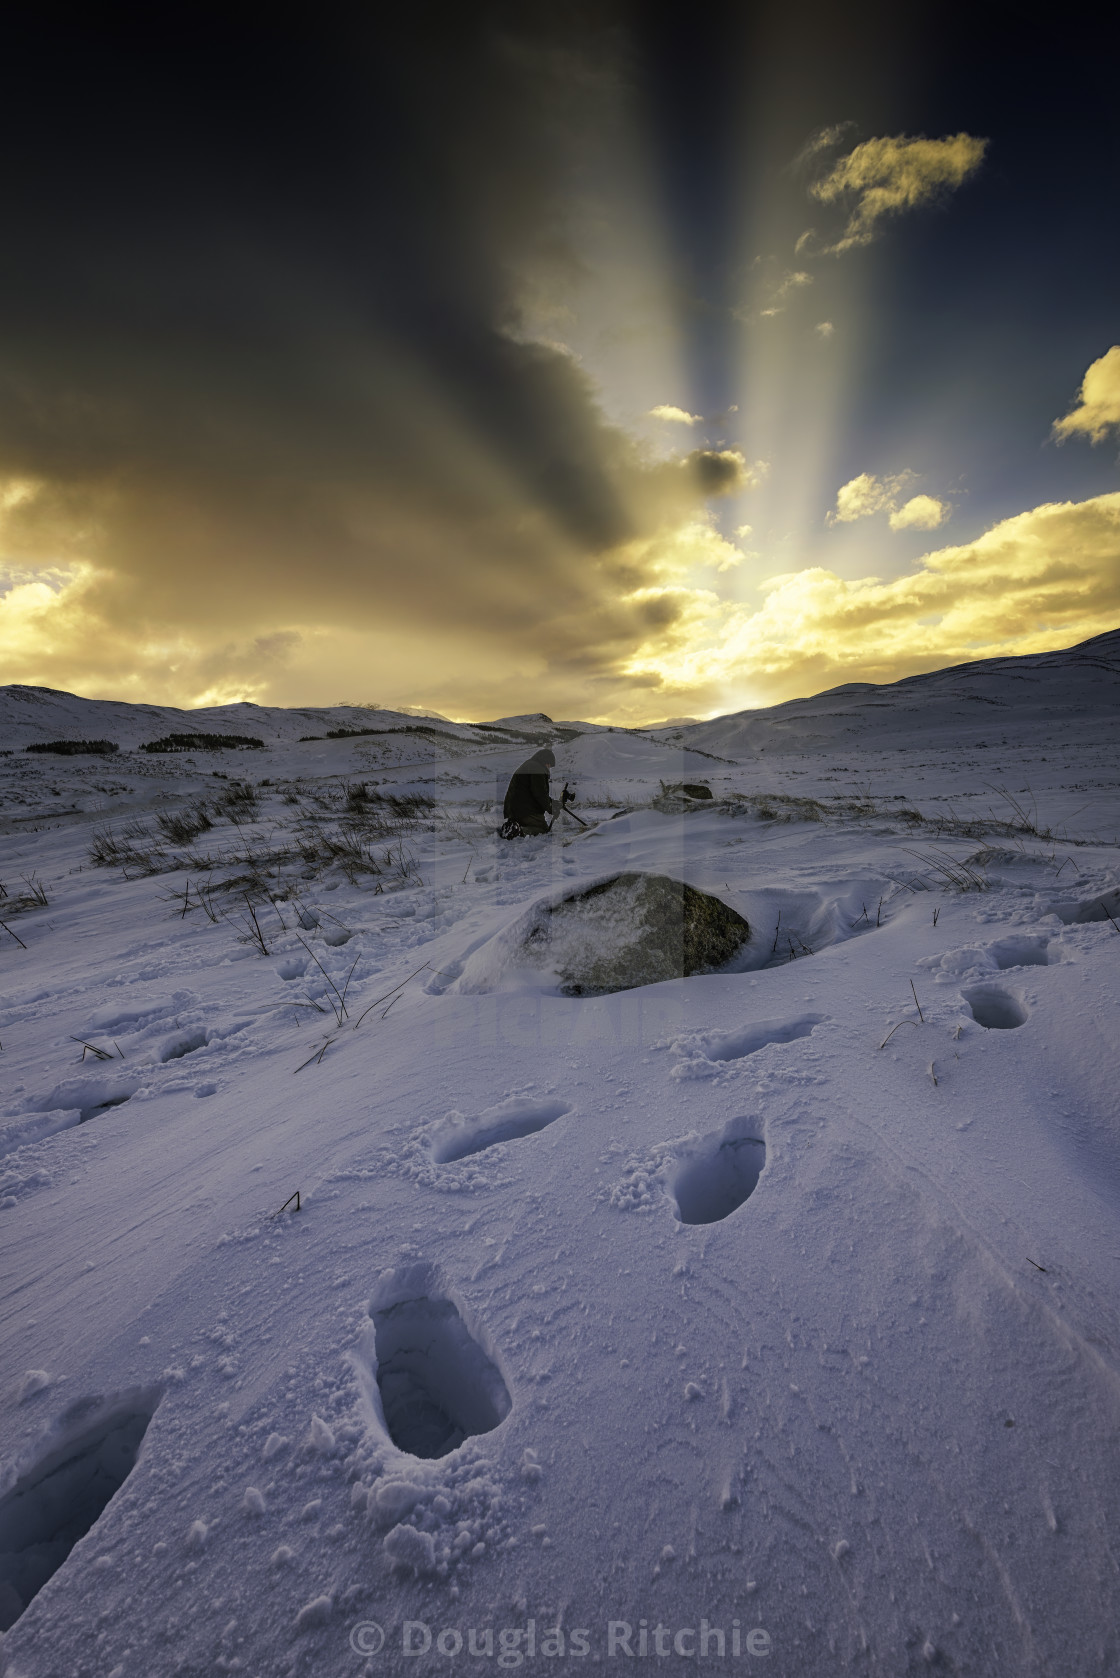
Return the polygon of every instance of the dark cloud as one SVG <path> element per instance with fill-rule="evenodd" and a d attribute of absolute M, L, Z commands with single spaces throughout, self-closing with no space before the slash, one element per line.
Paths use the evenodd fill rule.
<path fill-rule="evenodd" d="M 0 469 L 46 481 L 49 491 L 22 521 L 27 554 L 67 500 L 79 549 L 115 573 L 102 598 L 144 620 L 249 610 L 266 595 L 276 613 L 473 617 L 547 618 L 557 592 L 596 593 L 586 559 L 643 533 L 709 492 L 705 467 L 674 477 L 642 460 L 628 436 L 605 422 L 586 374 L 559 350 L 517 340 L 513 266 L 541 241 L 562 246 L 550 219 L 565 169 L 565 134 L 608 96 L 618 48 L 609 15 L 510 13 L 419 8 L 404 22 L 340 13 L 197 12 L 154 16 L 27 13 L 8 39 L 3 144 L 23 160 L 7 205 L 0 271 Z"/>
<path fill-rule="evenodd" d="M 685 464 L 692 472 L 701 494 L 707 496 L 724 495 L 747 486 L 749 479 L 746 462 L 740 452 L 733 450 L 697 450 L 688 456 Z"/>

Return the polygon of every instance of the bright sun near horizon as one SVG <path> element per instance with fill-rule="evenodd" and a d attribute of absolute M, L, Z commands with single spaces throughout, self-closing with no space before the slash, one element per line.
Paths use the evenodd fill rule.
<path fill-rule="evenodd" d="M 1050 46 L 1008 45 L 1003 15 L 977 13 L 964 44 L 920 10 L 863 28 L 823 9 L 718 7 L 701 32 L 666 11 L 598 0 L 588 8 L 468 6 L 451 13 L 194 16 L 180 32 L 73 15 L 63 29 L 28 14 L 11 27 L 3 127 L 13 168 L 0 283 L 0 680 L 105 698 L 179 705 L 376 703 L 470 719 L 537 712 L 625 725 L 759 707 L 852 681 L 879 683 L 978 659 L 1071 646 L 1120 622 L 1120 229 L 1104 58 L 1058 75 Z"/>

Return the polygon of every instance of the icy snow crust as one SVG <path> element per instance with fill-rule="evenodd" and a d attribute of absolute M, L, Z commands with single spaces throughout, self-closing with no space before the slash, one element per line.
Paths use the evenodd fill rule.
<path fill-rule="evenodd" d="M 1115 1074 L 1120 892 L 1117 637 L 1076 648 L 659 732 L 557 729 L 557 767 L 592 827 L 504 845 L 495 805 L 526 741 L 468 727 L 299 741 L 372 714 L 214 712 L 213 728 L 265 737 L 264 752 L 149 756 L 131 747 L 205 718 L 0 689 L 0 881 L 0 1228 L 6 1373 L 0 1399 L 0 1577 L 7 1620 L 0 1666 L 14 1678 L 143 1678 L 228 1670 L 266 1678 L 510 1670 L 623 1670 L 645 1632 L 648 1670 L 883 1675 L 939 1670 L 1013 1678 L 1118 1671 L 1116 1527 L 1120 1497 L 1120 1137 Z M 735 969 L 576 998 L 517 953 L 535 915 L 605 879 L 638 872 L 686 882 L 734 908 L 752 929 Z M 21 756 L 26 739 L 60 736 L 120 742 L 112 760 Z M 94 833 L 108 827 L 164 872 L 90 864 Z M 155 856 L 159 817 L 206 807 L 211 830 Z M 679 809 L 662 787 L 703 780 L 714 799 Z"/>

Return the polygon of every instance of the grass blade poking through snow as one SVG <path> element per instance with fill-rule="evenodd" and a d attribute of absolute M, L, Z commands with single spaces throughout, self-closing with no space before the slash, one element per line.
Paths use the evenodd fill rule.
<path fill-rule="evenodd" d="M 354 1030 L 358 1028 L 367 1015 L 384 1002 L 389 1002 L 389 1006 L 396 1001 L 399 995 L 410 981 L 429 966 L 429 963 L 424 963 L 395 987 L 371 1003 L 363 1012 L 354 1024 Z"/>
<path fill-rule="evenodd" d="M 355 958 L 346 980 L 344 988 L 340 991 L 337 985 L 323 964 L 305 940 L 297 934 L 297 939 L 302 945 L 323 974 L 334 995 L 332 1007 L 336 1015 L 337 1022 L 340 1027 L 348 1014 L 346 1006 L 346 996 L 351 979 L 360 959 L 360 952 Z"/>
<path fill-rule="evenodd" d="M 961 859 L 955 857 L 950 853 L 934 847 L 928 854 L 906 846 L 908 853 L 916 857 L 928 869 L 937 874 L 949 888 L 960 892 L 973 891 L 983 891 L 989 889 L 989 882 L 983 873 L 977 857 Z"/>

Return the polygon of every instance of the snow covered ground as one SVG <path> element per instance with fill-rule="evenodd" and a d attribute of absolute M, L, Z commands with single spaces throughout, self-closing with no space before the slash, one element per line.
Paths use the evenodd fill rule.
<path fill-rule="evenodd" d="M 6 1375 L 0 1401 L 0 1667 L 14 1678 L 148 1678 L 229 1670 L 263 1678 L 509 1670 L 689 1672 L 1082 1675 L 1120 1671 L 1120 1139 L 1116 1071 L 1120 928 L 1120 634 L 1063 654 L 1000 661 L 681 728 L 626 732 L 518 718 L 502 733 L 353 709 L 184 713 L 0 689 L 0 1081 L 0 1230 Z M 659 871 L 724 899 L 752 925 L 739 970 L 576 999 L 547 968 L 510 959 L 533 906 L 620 871 Z M 565 819 L 550 838 L 499 842 L 494 804 L 515 764 L 547 736 L 590 830 Z M 262 750 L 144 754 L 143 741 L 198 728 L 259 736 Z M 31 740 L 115 739 L 112 757 L 26 755 Z M 322 738 L 335 727 L 404 731 Z M 706 782 L 711 801 L 672 790 Z"/>

